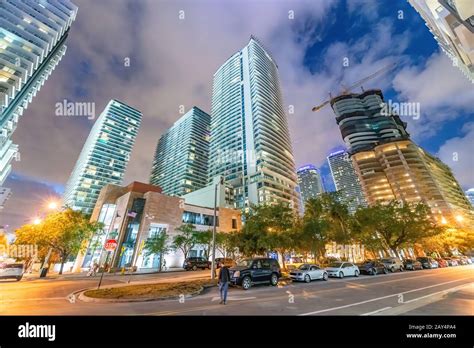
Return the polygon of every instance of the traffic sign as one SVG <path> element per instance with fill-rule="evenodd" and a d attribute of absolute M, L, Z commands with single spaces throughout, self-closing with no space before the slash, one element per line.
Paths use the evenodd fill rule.
<path fill-rule="evenodd" d="M 110 252 L 115 250 L 117 246 L 117 241 L 113 239 L 110 239 L 106 241 L 104 245 L 104 249 Z"/>

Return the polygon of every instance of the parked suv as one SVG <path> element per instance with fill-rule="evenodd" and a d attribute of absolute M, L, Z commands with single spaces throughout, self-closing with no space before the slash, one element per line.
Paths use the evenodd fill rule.
<path fill-rule="evenodd" d="M 398 271 L 402 271 L 405 269 L 401 260 L 395 257 L 391 257 L 389 258 L 384 258 L 380 260 L 385 266 L 388 270 L 392 272 Z"/>
<path fill-rule="evenodd" d="M 253 258 L 251 259 L 245 259 L 237 263 L 236 266 L 229 269 L 230 272 L 231 284 L 242 286 L 243 290 L 248 290 L 253 284 L 268 283 L 274 286 L 276 286 L 281 275 L 281 271 L 280 266 L 277 260 L 269 258 Z"/>
<path fill-rule="evenodd" d="M 422 263 L 423 268 L 425 269 L 429 269 L 436 268 L 438 267 L 437 263 L 433 258 L 429 257 L 418 257 L 417 260 Z"/>
<path fill-rule="evenodd" d="M 186 258 L 183 264 L 183 267 L 186 271 L 191 270 L 195 271 L 199 268 L 203 269 L 203 270 L 207 268 L 210 269 L 211 267 L 211 262 L 207 260 L 203 257 L 190 257 Z"/>

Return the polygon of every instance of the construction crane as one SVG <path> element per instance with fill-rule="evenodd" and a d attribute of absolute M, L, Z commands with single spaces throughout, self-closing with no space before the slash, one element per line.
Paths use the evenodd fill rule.
<path fill-rule="evenodd" d="M 397 64 L 398 63 L 394 63 L 387 65 L 368 76 L 356 82 L 352 85 L 346 88 L 342 89 L 341 94 L 347 94 L 355 88 L 360 86 L 364 83 L 376 77 L 381 74 L 386 72 L 394 68 Z M 318 111 L 328 104 L 329 104 L 332 98 L 331 93 L 329 94 L 330 98 L 319 105 L 312 108 L 313 113 Z"/>

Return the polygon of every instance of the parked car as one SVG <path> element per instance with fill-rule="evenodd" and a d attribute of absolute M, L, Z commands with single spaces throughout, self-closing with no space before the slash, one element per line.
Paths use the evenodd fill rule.
<path fill-rule="evenodd" d="M 314 264 L 303 264 L 296 269 L 290 272 L 290 278 L 295 281 L 304 281 L 308 283 L 316 279 L 322 279 L 327 281 L 328 277 L 327 271 Z"/>
<path fill-rule="evenodd" d="M 281 275 L 281 269 L 277 260 L 269 258 L 252 258 L 250 259 L 245 259 L 237 263 L 237 265 L 229 269 L 231 281 L 231 284 L 241 286 L 245 290 L 249 289 L 252 285 L 262 283 L 268 283 L 274 286 L 276 286 Z"/>
<path fill-rule="evenodd" d="M 404 269 L 409 270 L 415 270 L 419 269 L 419 270 L 423 269 L 423 267 L 420 261 L 412 259 L 405 259 L 404 262 Z"/>
<path fill-rule="evenodd" d="M 447 261 L 449 267 L 450 266 L 458 266 L 458 264 L 457 260 L 454 259 L 450 257 L 444 257 L 443 259 Z"/>
<path fill-rule="evenodd" d="M 387 275 L 388 271 L 384 263 L 381 262 L 376 260 L 367 260 L 357 265 L 361 274 L 365 274 L 374 275 L 383 273 Z"/>
<path fill-rule="evenodd" d="M 438 265 L 439 268 L 443 268 L 448 267 L 448 262 L 445 260 L 441 258 L 436 258 L 435 260 L 437 261 Z"/>
<path fill-rule="evenodd" d="M 461 257 L 453 257 L 453 259 L 457 260 L 459 266 L 460 265 L 466 265 L 468 264 L 467 260 Z"/>
<path fill-rule="evenodd" d="M 332 277 L 337 277 L 342 278 L 346 276 L 353 276 L 358 277 L 360 273 L 360 271 L 358 267 L 352 263 L 348 262 L 338 261 L 339 262 L 334 262 L 327 267 L 326 270 L 329 276 Z"/>
<path fill-rule="evenodd" d="M 430 257 L 418 257 L 417 259 L 422 265 L 424 269 L 430 269 L 437 268 L 438 266 L 437 262 L 432 258 Z"/>
<path fill-rule="evenodd" d="M 199 268 L 203 269 L 203 270 L 207 268 L 210 269 L 211 267 L 211 262 L 207 260 L 203 257 L 190 257 L 186 258 L 183 264 L 183 267 L 186 271 L 191 270 L 195 271 Z"/>
<path fill-rule="evenodd" d="M 467 264 L 472 264 L 473 262 L 471 258 L 472 257 L 466 256 L 461 256 L 461 258 L 465 259 L 467 262 Z"/>
<path fill-rule="evenodd" d="M 21 263 L 2 263 L 4 264 L 0 264 L 0 279 L 11 279 L 11 278 L 15 279 L 19 282 L 21 280 L 24 272 L 24 265 Z"/>
<path fill-rule="evenodd" d="M 224 263 L 224 265 L 230 268 L 230 267 L 234 267 L 236 264 L 236 263 L 233 259 L 229 258 L 216 258 L 215 260 L 217 269 L 218 268 L 220 268 L 222 263 Z"/>
<path fill-rule="evenodd" d="M 391 258 L 384 258 L 380 260 L 385 266 L 388 270 L 392 272 L 399 271 L 403 271 L 404 269 L 404 267 L 402 262 L 399 258 L 393 257 L 389 257 Z"/>

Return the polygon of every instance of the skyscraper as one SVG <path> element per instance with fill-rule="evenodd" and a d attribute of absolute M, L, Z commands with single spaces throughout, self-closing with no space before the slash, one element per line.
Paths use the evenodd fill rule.
<path fill-rule="evenodd" d="M 453 62 L 453 66 L 457 66 L 474 84 L 474 7 L 471 0 L 409 0 L 409 2 L 423 18 L 431 32 L 441 48 Z"/>
<path fill-rule="evenodd" d="M 305 204 L 307 200 L 311 198 L 315 198 L 324 191 L 321 175 L 317 168 L 313 165 L 309 164 L 301 167 L 297 170 L 297 177 L 299 188 L 301 195 L 302 203 Z"/>
<path fill-rule="evenodd" d="M 153 185 L 160 186 L 165 194 L 176 196 L 181 196 L 199 189 L 205 187 L 207 183 L 207 179 L 210 123 L 210 116 L 199 108 L 194 107 L 184 115 L 170 128 L 161 136 L 158 142 L 154 158 L 150 182 Z"/>
<path fill-rule="evenodd" d="M 277 64 L 269 53 L 256 38 L 251 37 L 249 43 L 241 50 L 232 55 L 214 74 L 212 102 L 209 174 L 209 182 L 213 181 L 215 176 L 222 175 L 227 182 L 233 185 L 237 208 L 247 209 L 251 204 L 268 204 L 283 202 L 297 208 L 298 200 L 296 192 L 296 175 L 286 115 L 284 111 Z"/>
<path fill-rule="evenodd" d="M 111 100 L 98 118 L 91 130 L 68 181 L 63 198 L 63 204 L 76 210 L 80 210 L 87 214 L 91 214 L 101 189 L 107 184 L 121 185 L 140 124 L 142 116 L 141 112 L 117 100 Z"/>
<path fill-rule="evenodd" d="M 19 155 L 18 146 L 12 143 L 11 138 L 12 134 L 16 128 L 19 118 L 57 65 L 66 51 L 65 41 L 68 35 L 69 29 L 76 16 L 78 8 L 68 0 L 60 1 L 49 0 L 37 1 L 2 0 L 0 4 L 0 142 L 0 186 L 11 171 L 11 160 Z"/>
<path fill-rule="evenodd" d="M 340 192 L 351 213 L 355 212 L 359 206 L 367 206 L 367 203 L 365 199 L 359 179 L 355 171 L 351 160 L 348 153 L 343 150 L 331 153 L 327 158 L 328 162 L 336 190 Z"/>
<path fill-rule="evenodd" d="M 411 141 L 406 130 L 406 123 L 401 121 L 399 116 L 393 113 L 384 111 L 384 100 L 381 90 L 370 90 L 359 94 L 346 94 L 335 97 L 331 101 L 331 105 L 336 115 L 336 120 L 340 128 L 342 136 L 349 148 L 349 153 L 358 176 L 368 204 L 393 200 L 412 202 L 422 201 L 430 207 L 433 214 L 441 221 L 447 219 L 451 221 L 459 220 L 458 215 L 464 216 L 470 221 L 474 221 L 474 212 L 459 184 L 448 167 L 437 158 L 430 155 L 415 143 Z"/>

